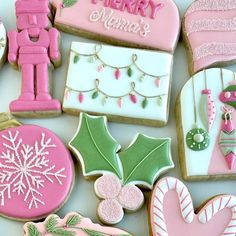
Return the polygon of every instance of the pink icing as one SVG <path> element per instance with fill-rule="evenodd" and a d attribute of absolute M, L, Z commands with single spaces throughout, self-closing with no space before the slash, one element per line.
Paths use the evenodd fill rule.
<path fill-rule="evenodd" d="M 109 234 L 110 235 L 118 236 L 119 235 L 125 235 L 129 236 L 130 234 L 122 230 L 117 228 L 107 227 L 102 226 L 97 224 L 94 224 L 90 219 L 86 218 L 84 218 L 81 216 L 82 219 L 81 220 L 77 225 L 77 227 L 85 228 L 87 229 L 99 231 L 99 232 L 104 234 L 104 236 Z M 45 224 L 43 223 L 33 223 L 39 231 L 41 233 L 45 236 L 49 236 L 53 234 L 46 233 Z M 68 218 L 73 215 L 80 215 L 76 213 L 74 213 L 73 212 L 66 215 L 65 218 L 61 219 L 58 216 L 58 222 L 57 226 L 65 226 Z M 74 235 L 83 236 L 87 236 L 88 234 L 78 229 L 73 229 L 74 233 L 75 232 L 77 233 Z M 28 223 L 24 225 L 24 229 L 25 233 L 24 236 L 29 236 L 28 225 L 32 223 Z M 47 220 L 50 216 L 44 221 L 47 222 Z"/>
<path fill-rule="evenodd" d="M 150 217 L 152 233 L 153 236 L 178 236 L 189 235 L 193 236 L 206 235 L 212 235 L 216 236 L 225 235 L 231 236 L 235 235 L 235 225 L 233 222 L 236 197 L 228 195 L 224 195 L 216 197 L 211 200 L 202 208 L 198 214 L 195 214 L 192 207 L 192 199 L 187 189 L 183 184 L 183 183 L 176 179 L 171 177 L 167 177 L 159 181 L 156 185 L 152 195 L 150 207 Z M 190 221 L 185 220 L 192 214 Z"/>
<path fill-rule="evenodd" d="M 118 196 L 120 192 L 122 187 L 120 182 L 118 178 L 114 175 L 103 175 L 97 182 L 96 180 L 95 186 L 95 190 L 98 196 L 101 198 L 105 199 L 114 198 Z"/>
<path fill-rule="evenodd" d="M 49 89 L 48 67 L 52 62 L 56 67 L 60 60 L 59 41 L 60 34 L 55 28 L 47 29 L 49 24 L 48 16 L 49 8 L 49 0 L 36 0 L 28 1 L 18 0 L 16 3 L 17 27 L 19 31 L 11 31 L 8 33 L 9 43 L 9 48 L 8 59 L 10 63 L 19 66 L 22 72 L 22 83 L 21 94 L 19 98 L 10 104 L 10 110 L 13 112 L 47 111 L 61 111 L 60 101 L 52 99 L 49 93 Z"/>
<path fill-rule="evenodd" d="M 79 1 L 71 7 L 61 9 L 62 0 L 53 0 L 53 5 L 58 9 L 55 18 L 55 24 L 69 26 L 89 32 L 118 40 L 123 42 L 132 43 L 142 46 L 154 48 L 166 51 L 173 52 L 175 48 L 179 34 L 180 24 L 179 13 L 175 3 L 171 0 L 158 0 L 153 1 L 143 0 L 132 0 L 134 1 L 123 0 L 121 5 L 119 1 L 93 1 L 81 0 Z M 134 2 L 131 7 L 130 2 Z"/>
<path fill-rule="evenodd" d="M 213 150 L 211 159 L 208 171 L 209 175 L 222 174 L 234 174 L 236 171 L 236 165 L 233 165 L 231 169 L 228 168 L 228 163 L 226 162 L 224 157 L 221 151 L 218 141 L 220 137 L 220 132 L 219 135 L 217 138 L 217 142 L 216 142 Z M 236 115 L 235 111 L 232 115 L 232 123 L 234 124 L 236 124 Z M 223 129 L 225 123 L 223 120 L 220 128 L 219 126 L 219 130 Z M 231 122 L 226 123 L 230 126 Z M 229 128 L 232 129 L 232 128 L 233 127 Z"/>
<path fill-rule="evenodd" d="M 188 10 L 185 15 L 185 19 L 184 23 L 187 37 L 192 50 L 194 66 L 193 71 L 194 72 L 207 68 L 216 63 L 231 61 L 236 59 L 236 52 L 234 43 L 236 39 L 235 17 L 236 13 L 236 2 L 233 0 L 228 1 L 224 0 L 220 0 L 208 1 L 198 0 L 193 3 Z"/>
<path fill-rule="evenodd" d="M 118 200 L 119 202 L 125 209 L 134 211 L 140 208 L 142 205 L 144 201 L 144 197 L 142 192 L 140 189 L 133 185 L 127 185 L 123 187 L 118 197 Z"/>
<path fill-rule="evenodd" d="M 39 219 L 59 209 L 68 197 L 72 187 L 74 172 L 72 159 L 64 144 L 57 138 L 57 136 L 47 129 L 31 125 L 26 125 L 19 127 L 5 130 L 0 133 L 1 152 L 0 163 L 0 180 L 1 178 L 0 189 L 1 194 L 0 201 L 0 214 L 10 217 L 20 219 Z M 9 190 L 9 196 L 7 192 Z"/>
<path fill-rule="evenodd" d="M 109 224 L 115 224 L 121 221 L 124 215 L 124 212 L 122 207 L 118 201 L 114 199 L 106 199 L 108 200 L 103 200 L 99 205 L 97 211 L 99 217 L 102 222 Z"/>

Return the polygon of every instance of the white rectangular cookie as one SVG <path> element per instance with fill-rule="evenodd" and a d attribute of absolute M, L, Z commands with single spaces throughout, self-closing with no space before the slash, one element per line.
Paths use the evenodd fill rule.
<path fill-rule="evenodd" d="M 63 108 L 64 111 L 72 114 L 77 114 L 82 111 L 85 111 L 92 114 L 106 114 L 111 120 L 120 122 L 162 126 L 166 124 L 168 120 L 169 106 L 170 88 L 172 73 L 173 55 L 169 53 L 163 52 L 111 46 L 89 43 L 73 42 L 71 48 L 65 93 L 64 95 Z"/>

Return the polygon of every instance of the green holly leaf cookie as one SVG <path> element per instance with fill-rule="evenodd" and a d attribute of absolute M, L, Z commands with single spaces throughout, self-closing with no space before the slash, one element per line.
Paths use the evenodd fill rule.
<path fill-rule="evenodd" d="M 84 113 L 81 113 L 80 118 L 80 122 L 78 130 L 73 138 L 69 144 L 70 149 L 75 153 L 81 163 L 84 176 L 88 176 L 101 175 L 105 172 L 109 172 L 115 174 L 121 179 L 122 177 L 122 173 L 119 160 L 117 153 L 121 146 L 113 139 L 108 130 L 107 125 L 107 121 L 105 117 L 101 116 L 97 117 L 88 115 Z"/>
<path fill-rule="evenodd" d="M 151 138 L 141 134 L 138 134 L 136 138 L 126 150 L 122 151 L 119 155 L 122 163 L 123 169 L 123 184 L 133 183 L 134 184 L 149 187 L 151 190 L 155 181 L 159 176 L 163 172 L 174 167 L 174 165 L 171 156 L 171 140 L 168 138 L 163 139 L 159 139 Z"/>

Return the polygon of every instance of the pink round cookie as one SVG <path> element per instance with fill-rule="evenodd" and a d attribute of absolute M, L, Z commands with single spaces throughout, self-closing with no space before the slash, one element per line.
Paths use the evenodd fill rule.
<path fill-rule="evenodd" d="M 233 0 L 198 0 L 193 2 L 187 11 L 184 18 L 184 35 L 189 47 L 190 54 L 193 63 L 190 64 L 190 72 L 193 74 L 203 69 L 223 63 L 228 63 L 236 60 L 236 28 L 235 24 L 236 6 L 236 2 Z"/>
<path fill-rule="evenodd" d="M 193 236 L 206 235 L 223 236 L 221 235 L 234 236 L 236 231 L 235 219 L 236 201 L 236 197 L 231 195 L 223 195 L 217 196 L 208 201 L 200 211 L 196 215 L 194 211 L 192 199 L 186 186 L 178 179 L 171 177 L 167 177 L 160 180 L 155 187 L 152 194 L 150 206 L 150 213 L 151 235 L 154 236 L 178 236 L 189 235 Z"/>
<path fill-rule="evenodd" d="M 72 188 L 74 176 L 73 162 L 69 152 L 59 138 L 53 133 L 47 129 L 38 126 L 30 125 L 25 125 L 17 127 L 11 128 L 0 131 L 0 147 L 1 151 L 0 158 L 0 214 L 11 218 L 23 220 L 28 219 L 40 219 L 51 213 L 56 211 L 61 207 L 68 197 Z"/>
<path fill-rule="evenodd" d="M 49 236 L 61 235 L 70 236 L 86 236 L 90 235 L 105 236 L 131 236 L 131 234 L 120 229 L 111 227 L 105 227 L 98 224 L 94 224 L 90 219 L 83 217 L 77 213 L 71 212 L 64 217 L 66 218 L 61 219 L 56 215 L 49 215 L 44 222 L 37 223 L 33 223 L 29 222 L 24 225 L 24 236 L 46 235 Z"/>

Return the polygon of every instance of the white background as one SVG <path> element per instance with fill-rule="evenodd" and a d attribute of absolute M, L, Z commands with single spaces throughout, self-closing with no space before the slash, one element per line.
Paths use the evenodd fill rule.
<path fill-rule="evenodd" d="M 187 79 L 189 78 L 187 67 L 187 57 L 182 42 L 180 42 L 175 53 L 172 90 L 170 113 L 170 118 L 167 126 L 163 128 L 159 128 L 109 123 L 109 129 L 111 133 L 123 147 L 127 146 L 138 131 L 148 135 L 156 137 L 172 137 L 172 153 L 176 168 L 167 174 L 181 178 L 178 160 L 177 149 L 177 143 L 174 110 L 174 106 L 177 95 Z M 63 216 L 70 211 L 77 211 L 82 214 L 91 218 L 94 222 L 98 222 L 96 214 L 96 208 L 98 201 L 93 190 L 93 182 L 85 181 L 82 175 L 80 167 L 77 162 L 76 167 L 76 180 L 74 188 L 69 200 L 63 208 L 59 211 L 59 215 Z M 236 181 L 219 181 L 217 182 L 208 182 L 186 183 L 193 197 L 195 208 L 199 207 L 201 203 L 213 196 L 221 193 L 236 194 Z M 19 94 L 21 81 L 19 72 L 12 69 L 9 64 L 5 64 L 0 73 L 0 112 L 7 112 L 8 108 L 9 102 L 17 98 Z M 20 121 L 26 124 L 37 124 L 48 128 L 55 132 L 67 144 L 77 129 L 79 118 L 64 114 L 60 117 L 51 119 L 21 119 Z M 149 236 L 148 216 L 147 205 L 151 193 L 146 193 L 146 202 L 142 209 L 136 213 L 132 214 L 126 214 L 122 222 L 116 226 L 126 230 L 136 236 Z M 63 49 L 62 48 L 63 61 L 63 65 L 54 72 L 54 97 L 58 98 L 62 101 L 66 75 L 67 63 L 69 48 L 72 41 L 88 41 L 81 38 L 62 33 Z M 0 15 L 7 29 L 15 29 L 14 0 L 0 0 Z M 5 219 L 0 216 L 0 236 L 23 236 L 22 223 Z M 193 1 L 189 0 L 175 0 L 180 10 L 182 17 L 189 4 Z M 236 66 L 227 67 L 236 71 Z"/>

